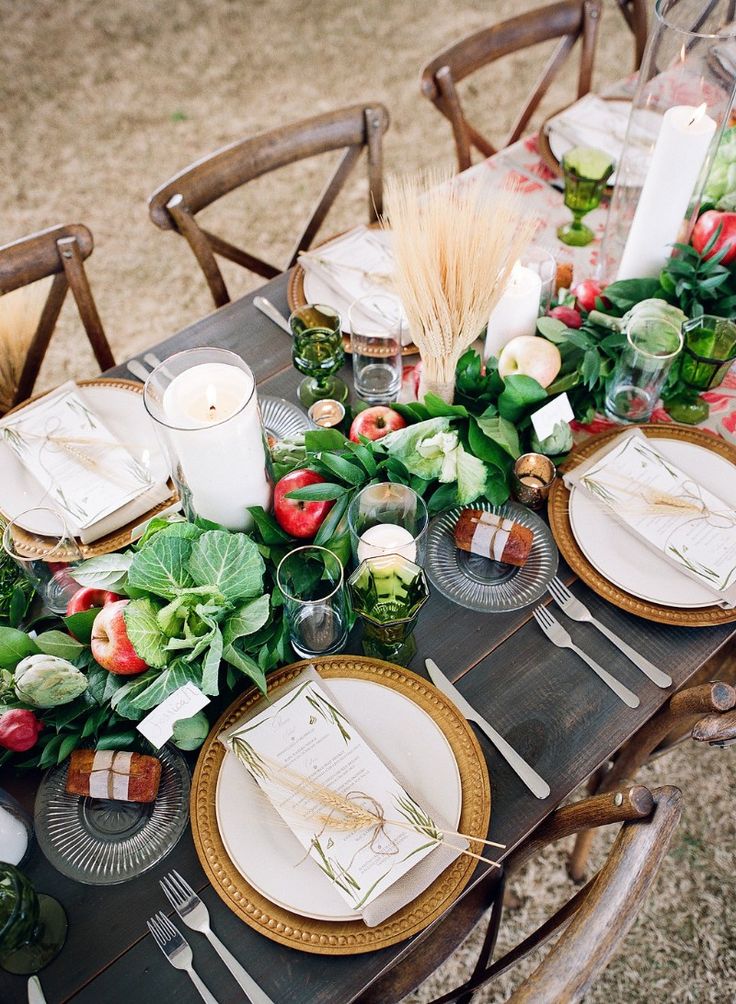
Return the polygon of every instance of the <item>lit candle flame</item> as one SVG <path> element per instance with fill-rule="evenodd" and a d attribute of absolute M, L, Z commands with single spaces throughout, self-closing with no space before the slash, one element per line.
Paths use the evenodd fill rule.
<path fill-rule="evenodd" d="M 682 63 L 686 63 L 686 46 L 684 42 L 681 47 L 680 54 L 680 59 Z"/>
<path fill-rule="evenodd" d="M 702 119 L 705 114 L 707 107 L 707 103 L 704 102 L 696 109 L 693 115 L 688 124 L 688 126 L 691 126 Z"/>
<path fill-rule="evenodd" d="M 209 414 L 210 419 L 216 418 L 217 408 L 217 393 L 215 385 L 209 383 L 206 388 L 206 397 Z"/>

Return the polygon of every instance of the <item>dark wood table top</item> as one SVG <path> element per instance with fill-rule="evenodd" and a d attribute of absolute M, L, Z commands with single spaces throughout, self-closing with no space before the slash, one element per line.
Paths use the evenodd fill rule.
<path fill-rule="evenodd" d="M 572 631 L 581 646 L 641 696 L 641 706 L 633 711 L 625 707 L 572 653 L 553 647 L 542 635 L 528 610 L 486 616 L 461 609 L 434 592 L 415 631 L 419 648 L 410 668 L 424 675 L 424 657 L 431 656 L 481 714 L 486 716 L 551 785 L 552 797 L 542 802 L 533 797 L 482 736 L 491 776 L 492 806 L 490 837 L 512 848 L 524 840 L 548 813 L 643 724 L 670 694 L 655 687 L 590 625 L 576 625 Z M 146 918 L 166 906 L 157 879 L 175 867 L 200 891 L 211 912 L 213 928 L 277 1004 L 351 1004 L 388 969 L 407 959 L 417 939 L 377 952 L 349 957 L 314 956 L 278 945 L 245 926 L 228 910 L 204 877 L 188 830 L 176 848 L 158 867 L 138 879 L 116 887 L 86 887 L 57 874 L 36 847 L 27 870 L 37 889 L 55 895 L 65 906 L 69 920 L 68 941 L 60 956 L 40 975 L 49 1004 L 128 1004 L 134 998 L 191 1004 L 201 1000 L 185 975 L 172 970 L 147 933 Z M 289 338 L 253 307 L 251 294 L 207 316 L 155 348 L 160 358 L 192 346 L 215 345 L 230 348 L 243 356 L 255 372 L 261 391 L 294 400 L 299 376 L 291 366 Z M 736 624 L 700 629 L 667 627 L 640 620 L 609 605 L 579 582 L 574 589 L 594 615 L 671 674 L 678 688 L 736 633 Z M 221 1004 L 245 999 L 203 937 L 190 933 L 194 963 Z M 31 808 L 37 778 L 18 778 L 5 769 L 0 782 Z M 25 981 L 0 972 L 0 1002 L 25 1001 Z M 259 290 L 286 313 L 286 275 Z M 569 583 L 575 578 L 562 561 L 560 573 Z M 123 365 L 109 375 L 130 376 Z"/>

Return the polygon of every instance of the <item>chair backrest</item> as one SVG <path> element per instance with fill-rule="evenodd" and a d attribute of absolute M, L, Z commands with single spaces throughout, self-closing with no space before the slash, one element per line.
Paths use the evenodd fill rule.
<path fill-rule="evenodd" d="M 651 4 L 651 0 L 615 0 L 618 7 L 634 37 L 634 70 L 639 69 L 648 37 L 648 8 Z"/>
<path fill-rule="evenodd" d="M 558 43 L 519 114 L 503 146 L 507 146 L 521 137 L 531 117 L 578 39 L 582 39 L 577 89 L 577 98 L 581 97 L 590 90 L 593 64 L 601 11 L 601 0 L 562 0 L 501 22 L 466 37 L 440 52 L 426 64 L 421 73 L 421 91 L 451 122 L 457 153 L 458 168 L 461 172 L 471 165 L 471 150 L 473 146 L 487 157 L 497 152 L 497 148 L 466 119 L 456 85 L 477 70 L 502 57 L 545 41 L 558 38 Z"/>
<path fill-rule="evenodd" d="M 104 370 L 116 364 L 104 331 L 92 294 L 83 264 L 92 252 L 94 244 L 91 232 L 83 224 L 70 224 L 51 227 L 0 247 L 0 310 L 2 306 L 2 294 L 10 293 L 49 277 L 53 278 L 35 330 L 31 337 L 19 375 L 17 385 L 11 396 L 11 404 L 17 404 L 30 397 L 68 289 L 72 291 L 82 322 L 100 368 Z"/>
<path fill-rule="evenodd" d="M 197 213 L 231 191 L 262 175 L 294 162 L 339 149 L 346 150 L 336 170 L 325 186 L 314 210 L 296 243 L 286 268 L 295 264 L 299 252 L 310 246 L 363 149 L 367 152 L 369 222 L 375 221 L 382 212 L 382 137 L 389 124 L 388 112 L 379 102 L 342 108 L 237 141 L 200 159 L 157 189 L 149 199 L 149 212 L 154 223 L 161 228 L 177 231 L 186 238 L 205 276 L 216 306 L 228 303 L 230 298 L 215 255 L 219 255 L 267 278 L 277 276 L 282 270 L 200 227 L 195 218 Z"/>

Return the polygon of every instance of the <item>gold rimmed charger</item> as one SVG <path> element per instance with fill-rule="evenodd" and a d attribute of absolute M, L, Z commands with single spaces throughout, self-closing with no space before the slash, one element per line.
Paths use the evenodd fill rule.
<path fill-rule="evenodd" d="M 660 623 L 689 627 L 709 627 L 736 621 L 736 609 L 726 609 L 716 604 L 709 606 L 692 608 L 668 606 L 643 599 L 629 593 L 610 581 L 593 566 L 584 553 L 574 535 L 570 519 L 569 502 L 571 493 L 560 477 L 553 485 L 548 499 L 548 515 L 551 529 L 559 550 L 573 571 L 595 592 L 614 605 L 637 616 Z M 663 423 L 638 426 L 646 436 L 654 440 L 676 440 L 696 445 L 712 452 L 736 465 L 736 451 L 728 442 L 702 430 L 672 423 Z M 594 435 L 578 447 L 563 466 L 562 470 L 572 470 L 625 430 L 622 426 Z"/>
<path fill-rule="evenodd" d="M 134 520 L 91 543 L 87 544 L 77 540 L 78 547 L 85 558 L 107 554 L 129 545 L 133 539 L 133 532 L 136 527 L 164 511 L 177 502 L 178 495 L 170 478 L 168 482 L 171 493 L 165 500 L 144 513 Z M 97 378 L 76 381 L 77 386 L 121 393 L 133 394 L 141 399 L 140 406 L 142 410 L 143 385 L 135 381 L 119 378 Z M 40 534 L 18 528 L 15 535 L 19 551 L 32 558 L 37 555 L 48 553 L 49 538 Z M 4 521 L 9 521 L 19 515 L 19 512 L 10 513 L 0 505 L 0 516 Z M 6 417 L 23 409 L 31 401 L 26 401 L 6 413 Z M 24 508 L 34 508 L 34 503 L 29 502 Z M 38 395 L 30 400 L 38 400 L 45 395 Z M 47 503 L 40 501 L 35 504 L 42 506 Z M 154 440 L 154 432 L 152 427 L 151 436 Z"/>
<path fill-rule="evenodd" d="M 221 731 L 233 725 L 261 696 L 253 689 L 237 698 L 217 721 L 199 755 L 191 790 L 191 822 L 195 847 L 206 874 L 227 906 L 245 923 L 273 941 L 314 954 L 347 955 L 372 951 L 403 941 L 426 927 L 451 905 L 469 881 L 478 862 L 462 854 L 420 896 L 382 924 L 370 929 L 360 920 L 329 921 L 306 918 L 268 900 L 246 880 L 229 857 L 218 828 L 216 797 L 219 771 L 226 753 L 218 738 Z M 296 677 L 305 666 L 312 664 L 324 679 L 349 678 L 367 681 L 395 690 L 419 706 L 440 728 L 451 749 L 458 768 L 462 792 L 462 805 L 458 830 L 471 837 L 486 838 L 490 816 L 490 782 L 485 759 L 471 728 L 458 710 L 426 680 L 393 664 L 359 656 L 339 655 L 296 663 L 270 675 L 268 681 L 270 695 Z"/>

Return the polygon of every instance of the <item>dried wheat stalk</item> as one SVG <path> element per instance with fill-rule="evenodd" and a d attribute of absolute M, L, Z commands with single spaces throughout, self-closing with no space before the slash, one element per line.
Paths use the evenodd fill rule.
<path fill-rule="evenodd" d="M 537 222 L 523 212 L 517 191 L 508 188 L 490 192 L 482 184 L 449 184 L 446 176 L 436 173 L 387 180 L 385 225 L 392 230 L 396 290 L 403 303 L 412 336 L 423 360 L 419 398 L 431 391 L 451 403 L 454 395 L 455 368 L 459 357 L 482 331 L 508 280 L 512 266 L 532 238 Z"/>

